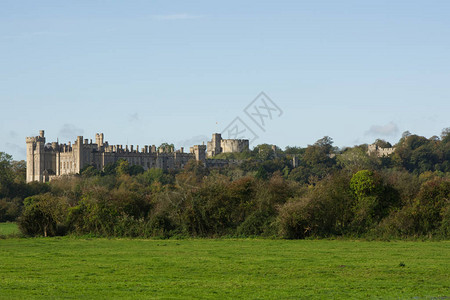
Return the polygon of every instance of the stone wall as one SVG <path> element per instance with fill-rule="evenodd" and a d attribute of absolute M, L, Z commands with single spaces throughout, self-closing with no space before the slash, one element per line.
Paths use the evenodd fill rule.
<path fill-rule="evenodd" d="M 395 147 L 387 148 L 382 148 L 378 146 L 375 144 L 370 144 L 372 145 L 368 145 L 368 153 L 369 155 L 374 154 L 379 157 L 388 156 L 395 152 Z"/>
<path fill-rule="evenodd" d="M 91 165 L 101 170 L 109 163 L 113 163 L 121 159 L 128 161 L 132 165 L 140 165 L 146 170 L 152 168 L 158 168 L 166 170 L 171 169 L 179 169 L 184 167 L 190 159 L 205 160 L 205 154 L 206 146 L 202 145 L 197 145 L 191 148 L 191 153 L 184 153 L 182 149 L 175 151 L 172 149 L 163 149 L 157 150 L 155 145 L 149 146 L 147 145 L 140 149 L 139 146 L 129 146 L 115 145 L 111 146 L 104 140 L 104 134 L 96 134 L 95 139 L 96 143 L 89 141 L 81 136 L 78 136 L 74 144 L 60 144 L 56 142 L 49 144 L 45 144 L 44 131 L 40 131 L 40 135 L 36 137 L 26 137 L 27 149 L 27 182 L 36 181 L 44 182 L 62 175 L 67 175 L 78 174 L 85 167 Z"/>
<path fill-rule="evenodd" d="M 207 143 L 207 157 L 212 157 L 219 154 L 224 153 L 240 153 L 249 150 L 249 140 L 245 139 L 222 139 L 221 134 L 216 133 L 212 135 L 212 140 Z"/>
<path fill-rule="evenodd" d="M 223 139 L 222 141 L 221 139 L 221 144 L 222 152 L 225 153 L 239 153 L 250 150 L 249 149 L 249 140 L 237 139 Z"/>

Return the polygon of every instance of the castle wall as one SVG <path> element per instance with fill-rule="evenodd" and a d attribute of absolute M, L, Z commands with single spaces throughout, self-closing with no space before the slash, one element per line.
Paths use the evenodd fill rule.
<path fill-rule="evenodd" d="M 388 156 L 395 152 L 395 147 L 387 148 L 382 148 L 378 146 L 375 144 L 370 144 L 372 145 L 368 145 L 368 152 L 367 152 L 369 155 L 373 153 L 379 157 Z"/>
<path fill-rule="evenodd" d="M 222 139 L 221 134 L 212 134 L 212 140 L 207 143 L 207 157 L 212 157 L 221 153 L 240 153 L 249 150 L 249 140 L 243 139 Z"/>
<path fill-rule="evenodd" d="M 244 160 L 225 159 L 207 159 L 205 162 L 205 166 L 209 168 L 220 168 L 225 167 L 231 165 L 238 165 L 242 163 L 243 161 Z"/>
<path fill-rule="evenodd" d="M 140 165 L 146 170 L 153 168 L 160 168 L 165 170 L 183 168 L 190 159 L 205 159 L 205 145 L 197 145 L 195 151 L 190 153 L 184 153 L 183 150 L 174 152 L 173 149 L 162 149 L 158 152 L 155 145 L 149 146 L 145 146 L 139 150 L 139 146 L 135 147 L 131 146 L 124 149 L 122 145 L 115 145 L 111 146 L 103 140 L 103 134 L 96 134 L 96 143 L 89 142 L 81 136 L 78 136 L 74 144 L 62 144 L 54 143 L 45 145 L 44 131 L 40 131 L 40 136 L 26 138 L 27 146 L 27 182 L 36 181 L 44 182 L 62 175 L 78 174 L 85 167 L 91 165 L 101 170 L 109 163 L 114 163 L 121 159 L 128 161 L 130 165 Z"/>
<path fill-rule="evenodd" d="M 35 148 L 35 139 L 33 138 L 26 138 L 27 159 L 26 176 L 26 181 L 29 182 L 34 181 L 35 172 L 34 168 L 35 164 L 35 156 L 34 152 Z"/>
<path fill-rule="evenodd" d="M 206 158 L 206 149 L 207 149 L 205 145 L 196 145 L 190 148 L 190 152 L 195 155 L 195 159 L 198 161 L 200 161 L 205 162 Z"/>
<path fill-rule="evenodd" d="M 208 142 L 207 143 L 207 156 L 210 157 L 217 155 L 221 153 L 222 153 L 221 143 L 222 139 L 221 134 L 216 133 L 212 135 L 212 140 Z"/>
<path fill-rule="evenodd" d="M 223 154 L 224 153 L 238 153 L 246 151 L 250 150 L 249 149 L 249 142 L 248 140 L 236 139 L 225 139 L 221 141 L 221 146 Z"/>

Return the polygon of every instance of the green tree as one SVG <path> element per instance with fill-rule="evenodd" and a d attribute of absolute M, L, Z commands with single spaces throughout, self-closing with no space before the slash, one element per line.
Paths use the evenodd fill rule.
<path fill-rule="evenodd" d="M 342 168 L 354 172 L 358 170 L 370 168 L 372 164 L 372 162 L 370 158 L 364 150 L 359 147 L 354 147 L 356 148 L 351 148 L 347 149 L 341 154 L 337 156 L 337 164 Z"/>
<path fill-rule="evenodd" d="M 64 198 L 56 197 L 48 193 L 46 194 L 38 195 L 26 198 L 24 202 L 24 210 L 18 222 L 20 230 L 27 235 L 35 236 L 39 235 L 44 236 L 53 236 L 65 233 L 65 225 L 68 209 L 68 204 Z"/>
<path fill-rule="evenodd" d="M 388 214 L 389 208 L 398 206 L 399 200 L 399 193 L 392 187 L 384 184 L 380 175 L 368 170 L 361 170 L 353 175 L 350 183 L 350 187 L 355 197 L 355 200 L 352 209 L 354 216 L 353 224 L 355 231 L 361 233 L 374 226 L 384 217 Z"/>
<path fill-rule="evenodd" d="M 14 175 L 12 169 L 12 156 L 6 153 L 2 152 L 0 152 L 0 199 L 4 197 L 8 197 L 10 195 L 12 187 L 12 183 L 14 178 Z"/>
<path fill-rule="evenodd" d="M 264 161 L 274 159 L 275 157 L 275 153 L 273 149 L 272 150 L 272 145 L 266 144 L 261 144 L 254 147 L 254 149 L 252 151 L 253 154 L 256 158 Z"/>
<path fill-rule="evenodd" d="M 175 144 L 170 144 L 165 142 L 161 144 L 157 149 L 159 152 L 161 148 L 163 152 L 173 152 L 175 148 L 174 145 Z"/>
<path fill-rule="evenodd" d="M 350 182 L 350 187 L 354 193 L 357 199 L 360 200 L 368 196 L 373 195 L 377 188 L 377 183 L 373 172 L 368 170 L 361 170 L 354 174 Z"/>
<path fill-rule="evenodd" d="M 393 146 L 388 142 L 386 141 L 381 139 L 377 139 L 374 144 L 378 146 L 378 147 L 385 148 L 390 148 Z"/>

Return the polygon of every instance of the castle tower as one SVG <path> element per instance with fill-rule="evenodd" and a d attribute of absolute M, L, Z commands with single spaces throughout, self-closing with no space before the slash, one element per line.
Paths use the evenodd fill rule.
<path fill-rule="evenodd" d="M 217 133 L 215 133 L 212 135 L 212 139 L 211 141 L 207 143 L 207 156 L 210 157 L 217 155 L 221 153 L 222 153 L 221 143 L 222 139 L 221 134 Z"/>
<path fill-rule="evenodd" d="M 83 166 L 82 167 L 83 161 L 83 136 L 77 136 L 77 138 L 76 145 L 73 146 L 73 150 L 75 158 L 75 167 L 76 173 L 79 173 Z"/>
<path fill-rule="evenodd" d="M 34 155 L 35 143 L 35 138 L 31 137 L 27 137 L 26 140 L 27 158 L 26 177 L 26 182 L 31 182 L 35 180 L 34 175 L 35 172 L 34 167 L 34 159 L 35 153 Z"/>
<path fill-rule="evenodd" d="M 44 178 L 43 177 L 44 173 L 45 159 L 44 151 L 45 141 L 44 130 L 39 130 L 39 136 L 33 137 L 26 137 L 27 151 L 27 171 L 26 178 L 27 182 L 38 181 L 42 182 Z"/>
<path fill-rule="evenodd" d="M 194 154 L 195 158 L 198 162 L 199 161 L 205 162 L 206 158 L 206 146 L 204 145 L 195 145 L 190 149 L 192 154 L 193 152 Z"/>
<path fill-rule="evenodd" d="M 102 133 L 98 134 L 97 132 L 95 136 L 96 140 L 96 143 L 100 149 L 101 145 L 102 147 L 104 143 L 104 134 Z"/>

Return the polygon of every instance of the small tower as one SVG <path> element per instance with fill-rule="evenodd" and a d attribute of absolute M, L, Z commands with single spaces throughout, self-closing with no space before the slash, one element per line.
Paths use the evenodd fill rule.
<path fill-rule="evenodd" d="M 75 163 L 74 170 L 75 168 L 75 173 L 79 173 L 84 166 L 83 163 L 84 162 L 83 157 L 84 144 L 83 143 L 83 136 L 77 136 L 77 138 L 76 143 L 72 146 L 75 159 Z M 87 140 L 86 143 L 87 145 Z"/>
<path fill-rule="evenodd" d="M 44 178 L 45 160 L 44 150 L 45 142 L 44 130 L 39 130 L 39 136 L 33 137 L 26 137 L 27 151 L 27 162 L 26 181 L 29 182 L 36 181 L 43 182 Z"/>
<path fill-rule="evenodd" d="M 196 160 L 199 161 L 205 162 L 206 158 L 206 146 L 204 145 L 194 145 L 194 146 L 190 148 L 190 152 L 195 154 L 194 155 Z"/>
<path fill-rule="evenodd" d="M 95 136 L 96 140 L 96 143 L 100 149 L 101 145 L 102 147 L 104 143 L 104 134 L 102 133 L 98 134 L 97 132 Z"/>
<path fill-rule="evenodd" d="M 217 155 L 221 153 L 222 153 L 222 149 L 221 144 L 222 139 L 221 134 L 217 133 L 215 133 L 212 135 L 212 139 L 211 141 L 207 143 L 207 156 L 210 157 Z"/>

